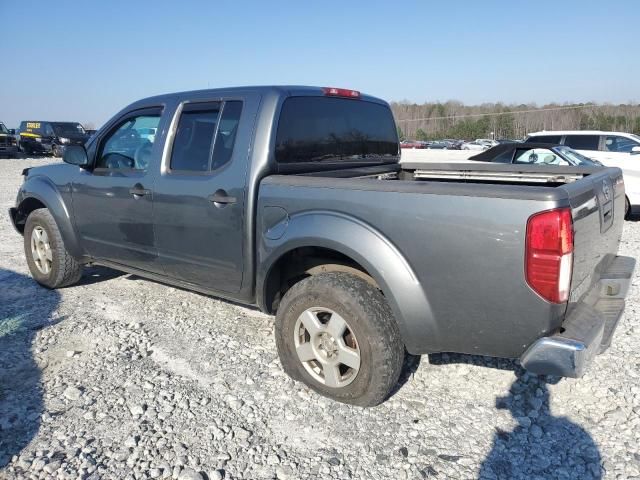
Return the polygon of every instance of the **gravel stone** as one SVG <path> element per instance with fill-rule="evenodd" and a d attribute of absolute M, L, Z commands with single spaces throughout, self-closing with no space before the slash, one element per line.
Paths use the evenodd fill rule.
<path fill-rule="evenodd" d="M 68 399 L 74 401 L 79 400 L 82 395 L 82 391 L 78 388 L 73 386 L 69 386 L 64 390 L 63 395 Z"/>
<path fill-rule="evenodd" d="M 80 283 L 54 292 L 40 287 L 28 276 L 21 237 L 9 224 L 7 209 L 12 206 L 25 168 L 56 163 L 50 158 L 0 160 L 0 477 L 4 480 L 41 479 L 205 479 L 215 480 L 416 479 L 640 479 L 640 275 L 636 274 L 611 348 L 596 358 L 582 379 L 543 378 L 523 372 L 515 361 L 454 354 L 408 357 L 398 389 L 384 404 L 370 410 L 331 402 L 285 376 L 279 364 L 273 334 L 273 318 L 255 310 L 96 266 L 86 266 Z M 620 249 L 622 255 L 640 256 L 640 221 L 626 221 Z"/>

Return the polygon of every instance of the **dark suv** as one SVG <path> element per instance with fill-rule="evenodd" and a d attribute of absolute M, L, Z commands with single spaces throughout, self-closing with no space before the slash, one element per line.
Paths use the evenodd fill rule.
<path fill-rule="evenodd" d="M 20 139 L 19 144 L 21 150 L 27 154 L 38 153 L 49 153 L 56 157 L 62 156 L 65 145 L 83 145 L 89 137 L 80 123 L 76 122 L 27 121 L 23 121 L 20 126 L 19 133 Z"/>

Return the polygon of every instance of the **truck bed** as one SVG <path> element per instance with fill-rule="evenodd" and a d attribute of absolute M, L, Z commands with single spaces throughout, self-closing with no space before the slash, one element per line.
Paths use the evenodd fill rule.
<path fill-rule="evenodd" d="M 407 263 L 421 291 L 412 295 L 395 292 L 399 305 L 392 305 L 395 314 L 403 317 L 410 331 L 407 349 L 413 353 L 452 351 L 506 357 L 519 357 L 535 339 L 560 330 L 567 308 L 567 304 L 551 304 L 539 297 L 526 283 L 524 277 L 524 248 L 527 219 L 534 213 L 560 207 L 572 207 L 575 236 L 574 267 L 570 301 L 575 303 L 614 258 L 622 229 L 624 201 L 620 169 L 606 168 L 522 166 L 482 164 L 469 166 L 457 164 L 404 164 L 300 175 L 275 175 L 265 178 L 260 185 L 257 226 L 264 233 L 273 227 L 265 223 L 264 206 L 276 206 L 287 212 L 287 225 L 290 230 L 297 219 L 318 212 L 349 216 L 389 242 Z M 265 240 L 258 255 L 268 255 L 279 241 Z M 603 184 L 608 185 L 610 199 L 604 199 Z M 427 300 L 421 307 L 415 297 L 421 295 Z M 360 256 L 366 262 L 366 255 L 377 255 L 374 250 Z M 367 240 L 362 238 L 362 250 L 367 251 Z M 539 319 L 549 319 L 542 326 Z"/>

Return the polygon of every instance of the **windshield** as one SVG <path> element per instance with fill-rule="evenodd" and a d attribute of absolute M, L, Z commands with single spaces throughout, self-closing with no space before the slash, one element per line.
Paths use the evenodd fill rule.
<path fill-rule="evenodd" d="M 51 124 L 57 136 L 74 135 L 84 135 L 85 131 L 81 124 L 72 122 L 66 123 L 61 122 L 57 122 Z"/>
<path fill-rule="evenodd" d="M 3 123 L 0 123 L 0 133 L 7 134 L 8 134 L 8 129 L 6 127 Z"/>
<path fill-rule="evenodd" d="M 599 165 L 599 163 L 581 154 L 569 147 L 560 146 L 562 147 L 555 147 L 554 150 L 562 156 L 569 160 L 573 165 L 578 166 L 590 166 Z"/>

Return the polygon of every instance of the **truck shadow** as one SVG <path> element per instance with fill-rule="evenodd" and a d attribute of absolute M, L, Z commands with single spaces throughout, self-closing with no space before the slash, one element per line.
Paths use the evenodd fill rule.
<path fill-rule="evenodd" d="M 32 342 L 37 332 L 60 320 L 53 320 L 53 313 L 60 301 L 59 293 L 40 287 L 29 277 L 0 268 L 0 468 L 6 467 L 14 455 L 18 455 L 38 432 L 44 408 L 41 384 L 41 371 L 32 355 Z"/>
<path fill-rule="evenodd" d="M 496 427 L 491 450 L 483 462 L 480 470 L 479 479 L 484 480 L 549 479 L 553 478 L 574 479 L 601 479 L 603 475 L 600 452 L 591 436 L 584 429 L 565 417 L 554 416 L 550 410 L 549 401 L 550 393 L 547 385 L 557 383 L 560 379 L 556 377 L 534 375 L 525 371 L 513 360 L 454 354 L 430 354 L 430 363 L 435 364 L 464 363 L 505 370 L 512 370 L 516 377 L 507 396 L 496 398 L 496 409 L 509 411 L 518 425 L 509 432 Z"/>

